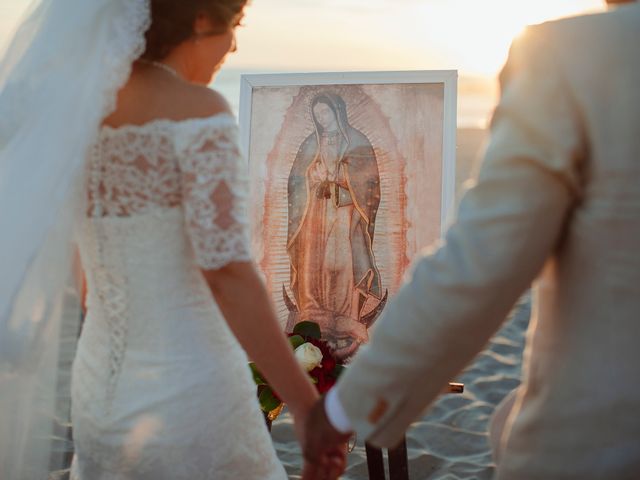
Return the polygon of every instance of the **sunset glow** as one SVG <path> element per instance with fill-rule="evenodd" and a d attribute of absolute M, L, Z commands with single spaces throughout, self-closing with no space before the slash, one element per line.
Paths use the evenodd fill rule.
<path fill-rule="evenodd" d="M 262 1 L 256 0 L 247 11 L 246 28 L 239 31 L 239 51 L 230 62 L 230 66 L 278 69 L 339 69 L 348 70 L 457 69 L 463 74 L 494 76 L 503 63 L 512 39 L 527 25 L 571 15 L 602 10 L 604 6 L 604 0 L 537 0 L 528 2 L 508 0 L 278 0 Z"/>
<path fill-rule="evenodd" d="M 247 10 L 246 27 L 238 31 L 239 51 L 230 60 L 228 66 L 234 68 L 281 70 L 359 70 L 456 69 L 463 74 L 494 76 L 504 62 L 511 40 L 527 25 L 570 15 L 596 11 L 604 8 L 604 0 L 537 0 L 525 1 L 503 0 L 254 0 Z M 3 0 L 0 6 L 0 44 L 4 44 L 30 0 Z"/>
<path fill-rule="evenodd" d="M 511 42 L 526 26 L 570 15 L 601 10 L 604 3 L 598 0 L 575 0 L 571 1 L 541 0 L 528 2 L 497 0 L 470 1 L 465 0 L 427 1 L 417 7 L 416 15 L 424 24 L 424 38 L 422 42 L 416 39 L 416 44 L 426 52 L 432 46 L 438 46 L 442 57 L 449 57 L 445 59 L 446 68 L 453 68 L 452 62 L 457 63 L 457 68 L 467 73 L 491 75 L 496 73 L 504 62 Z"/>

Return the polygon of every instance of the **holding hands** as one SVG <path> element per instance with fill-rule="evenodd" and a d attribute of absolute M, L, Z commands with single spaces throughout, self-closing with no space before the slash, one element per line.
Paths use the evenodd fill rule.
<path fill-rule="evenodd" d="M 301 442 L 304 460 L 304 466 L 302 476 L 302 480 L 331 480 L 336 479 L 345 471 L 346 464 L 347 443 L 352 433 L 341 433 L 332 426 L 325 412 L 324 397 L 320 397 L 310 409 L 301 427 L 297 427 L 299 438 Z"/>

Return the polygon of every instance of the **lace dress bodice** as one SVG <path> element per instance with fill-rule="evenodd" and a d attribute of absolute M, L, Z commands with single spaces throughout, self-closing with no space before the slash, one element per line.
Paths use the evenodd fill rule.
<path fill-rule="evenodd" d="M 222 114 L 213 117 L 180 121 L 159 120 L 140 126 L 104 127 L 88 158 L 87 189 L 88 205 L 78 242 L 88 287 L 87 313 L 73 369 L 72 396 L 76 459 L 73 478 L 106 480 L 243 478 L 250 479 L 285 479 L 284 469 L 278 462 L 257 403 L 255 386 L 247 366 L 248 360 L 227 325 L 200 271 L 218 269 L 231 262 L 250 260 L 246 207 L 248 188 L 246 164 L 240 154 L 237 125 L 232 115 Z"/>
<path fill-rule="evenodd" d="M 167 120 L 157 120 L 141 126 L 103 127 L 101 134 L 91 153 L 88 176 L 89 216 L 93 218 L 108 217 L 129 217 L 182 206 L 187 231 L 199 265 L 206 269 L 216 269 L 231 261 L 250 259 L 247 232 L 246 201 L 248 190 L 246 171 L 238 145 L 238 130 L 233 117 L 227 113 L 216 116 L 179 122 Z"/>

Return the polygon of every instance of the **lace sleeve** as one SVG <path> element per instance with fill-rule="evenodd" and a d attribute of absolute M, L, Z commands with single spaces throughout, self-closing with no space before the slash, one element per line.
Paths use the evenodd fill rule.
<path fill-rule="evenodd" d="M 220 268 L 233 261 L 249 261 L 250 257 L 246 204 L 248 192 L 247 170 L 240 152 L 238 142 L 238 129 L 233 118 L 227 115 L 212 118 L 210 122 L 188 135 L 187 145 L 178 153 L 182 180 L 182 199 L 186 228 L 199 266 L 208 270 Z"/>

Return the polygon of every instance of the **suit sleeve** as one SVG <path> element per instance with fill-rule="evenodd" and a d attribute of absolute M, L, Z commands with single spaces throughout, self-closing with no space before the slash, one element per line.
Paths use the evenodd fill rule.
<path fill-rule="evenodd" d="M 491 137 L 476 185 L 463 196 L 457 216 L 440 247 L 416 260 L 404 284 L 379 321 L 369 345 L 363 348 L 338 384 L 338 396 L 354 428 L 360 436 L 379 446 L 390 447 L 398 443 L 411 422 L 435 399 L 442 390 L 485 345 L 501 324 L 516 301 L 539 273 L 545 261 L 560 245 L 570 212 L 579 200 L 581 187 L 580 162 L 583 157 L 583 142 L 579 119 L 559 64 L 552 56 L 545 25 L 532 28 L 512 46 L 508 61 L 501 75 L 502 95 L 492 121 Z"/>

